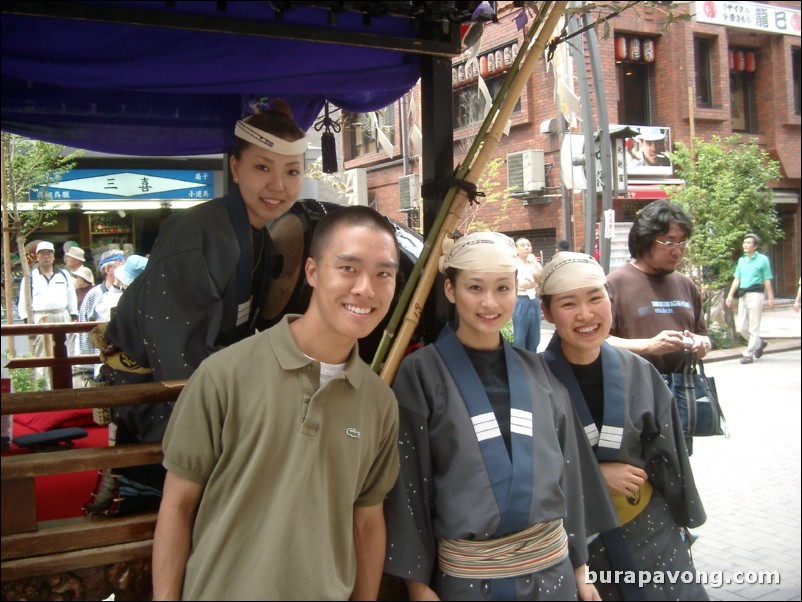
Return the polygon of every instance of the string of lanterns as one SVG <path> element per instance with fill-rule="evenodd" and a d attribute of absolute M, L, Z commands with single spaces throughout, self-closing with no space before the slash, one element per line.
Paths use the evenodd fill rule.
<path fill-rule="evenodd" d="M 491 51 L 479 56 L 477 61 L 471 61 L 457 65 L 452 70 L 452 88 L 458 88 L 476 82 L 480 75 L 484 79 L 505 73 L 511 67 L 519 49 L 519 45 L 517 42 L 510 45 Z"/>
<path fill-rule="evenodd" d="M 621 61 L 653 63 L 656 59 L 655 42 L 653 38 L 644 38 L 620 36 L 616 36 L 615 41 L 615 61 Z"/>
<path fill-rule="evenodd" d="M 754 50 L 744 49 L 737 49 L 730 48 L 728 53 L 729 65 L 729 70 L 732 72 L 741 72 L 754 73 L 756 70 L 756 53 Z"/>

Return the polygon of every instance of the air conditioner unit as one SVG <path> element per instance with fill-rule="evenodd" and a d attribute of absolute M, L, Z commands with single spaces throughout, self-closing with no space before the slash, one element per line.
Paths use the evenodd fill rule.
<path fill-rule="evenodd" d="M 399 177 L 399 185 L 400 207 L 401 211 L 414 209 L 418 207 L 420 195 L 420 191 L 419 178 L 418 174 L 412 174 Z"/>
<path fill-rule="evenodd" d="M 346 196 L 347 205 L 359 205 L 368 206 L 368 196 L 367 173 L 366 169 L 362 168 L 356 168 L 344 171 L 343 180 L 347 187 Z"/>
<path fill-rule="evenodd" d="M 544 191 L 545 184 L 544 151 L 532 149 L 514 153 L 507 154 L 508 184 L 511 194 L 523 194 Z"/>

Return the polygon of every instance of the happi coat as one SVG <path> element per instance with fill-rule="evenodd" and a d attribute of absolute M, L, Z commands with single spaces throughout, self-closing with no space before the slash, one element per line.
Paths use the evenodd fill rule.
<path fill-rule="evenodd" d="M 543 355 L 550 370 L 568 391 L 599 462 L 622 462 L 644 469 L 653 488 L 651 500 L 641 513 L 623 526 L 622 531 L 636 569 L 650 572 L 685 571 L 695 571 L 687 544 L 680 535 L 680 527 L 697 527 L 705 522 L 706 516 L 694 479 L 677 410 L 670 391 L 655 368 L 646 360 L 631 352 L 604 343 L 601 348 L 604 400 L 604 417 L 600 430 L 594 422 L 576 378 L 562 352 L 560 336 L 555 333 Z M 701 584 L 672 583 L 666 578 L 663 584 L 652 583 L 643 588 L 647 600 L 687 600 L 708 599 Z M 596 539 L 590 547 L 589 569 L 598 573 L 618 569 L 611 564 L 601 539 Z M 603 600 L 621 599 L 617 586 L 608 587 L 596 581 Z"/>
<path fill-rule="evenodd" d="M 413 353 L 402 362 L 392 385 L 400 407 L 399 447 L 401 468 L 399 479 L 385 503 L 388 536 L 385 573 L 430 584 L 443 599 L 491 599 L 498 588 L 487 580 L 451 577 L 438 569 L 437 539 L 488 540 L 538 524 L 562 518 L 568 537 L 569 562 L 537 574 L 492 581 L 511 581 L 516 599 L 561 599 L 576 595 L 573 568 L 587 562 L 587 534 L 615 527 L 616 520 L 602 479 L 564 390 L 553 390 L 543 360 L 535 354 L 503 343 L 514 421 L 520 425 L 512 429 L 512 462 L 500 434 L 481 443 L 462 393 L 479 389 L 486 405 L 482 410 L 493 412 L 474 367 L 450 326 L 446 326 L 437 342 Z M 459 373 L 455 378 L 443 357 L 451 357 Z"/>
<path fill-rule="evenodd" d="M 152 369 L 152 376 L 117 374 L 115 384 L 182 379 L 187 379 L 207 356 L 252 334 L 259 310 L 265 298 L 272 273 L 280 259 L 267 231 L 263 232 L 264 242 L 263 255 L 259 265 L 261 272 L 259 291 L 252 291 L 253 278 L 251 228 L 239 189 L 235 187 L 229 194 L 173 215 L 162 227 L 144 272 L 127 288 L 105 333 L 106 339 L 142 366 Z M 171 403 L 125 406 L 114 409 L 114 418 L 119 427 L 118 442 L 161 441 L 172 407 Z"/>

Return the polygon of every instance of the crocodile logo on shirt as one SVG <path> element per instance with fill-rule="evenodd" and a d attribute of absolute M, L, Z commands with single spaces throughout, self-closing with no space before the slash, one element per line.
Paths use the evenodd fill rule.
<path fill-rule="evenodd" d="M 360 438 L 361 434 L 360 433 L 357 429 L 353 427 L 350 427 L 345 430 L 346 435 L 353 438 Z"/>

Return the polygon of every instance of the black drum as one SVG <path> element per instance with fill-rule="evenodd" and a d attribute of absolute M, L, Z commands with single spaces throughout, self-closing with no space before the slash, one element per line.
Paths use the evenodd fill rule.
<path fill-rule="evenodd" d="M 303 278 L 303 269 L 310 250 L 312 235 L 317 224 L 326 214 L 344 206 L 335 203 L 321 202 L 311 199 L 304 199 L 296 202 L 290 210 L 271 224 L 270 233 L 276 247 L 283 256 L 283 270 L 270 284 L 267 297 L 261 311 L 261 317 L 267 326 L 275 325 L 287 312 L 301 314 L 307 309 L 312 290 Z M 387 316 L 372 334 L 359 342 L 360 356 L 370 364 L 381 341 L 382 336 L 416 262 L 422 251 L 424 242 L 421 235 L 396 221 L 388 218 L 395 230 L 401 253 L 400 265 L 393 304 Z"/>

